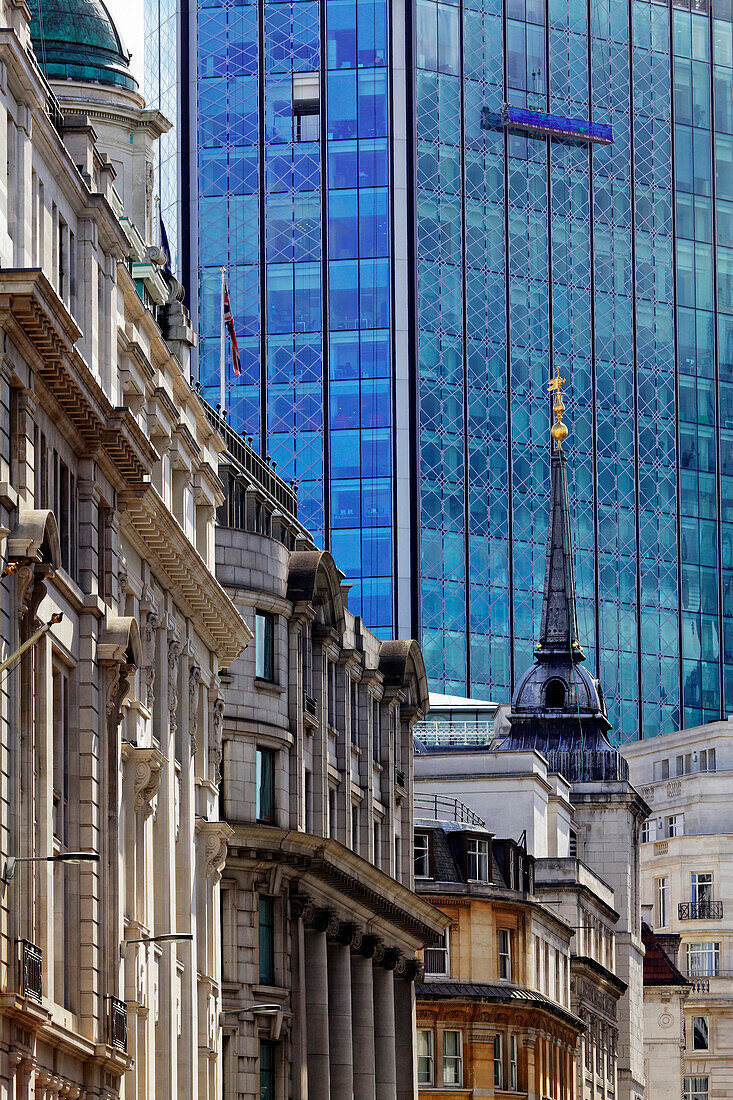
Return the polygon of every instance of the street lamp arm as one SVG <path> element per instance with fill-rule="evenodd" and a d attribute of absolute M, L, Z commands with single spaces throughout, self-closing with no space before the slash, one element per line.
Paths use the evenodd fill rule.
<path fill-rule="evenodd" d="M 63 615 L 59 612 L 52 615 L 50 621 L 40 627 L 12 654 L 0 663 L 0 673 L 2 673 L 28 650 L 38 642 L 52 627 L 62 621 Z"/>

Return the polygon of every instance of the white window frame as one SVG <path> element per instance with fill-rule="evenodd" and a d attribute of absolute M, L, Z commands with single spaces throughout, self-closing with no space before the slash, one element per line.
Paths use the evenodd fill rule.
<path fill-rule="evenodd" d="M 687 977 L 714 977 L 718 975 L 720 964 L 720 942 L 708 941 L 686 943 Z M 702 955 L 707 956 L 705 963 L 705 969 L 702 969 L 699 960 L 696 965 L 691 964 L 694 957 L 699 959 Z"/>
<path fill-rule="evenodd" d="M 511 931 L 508 929 L 498 929 L 498 936 L 499 964 L 499 980 L 505 982 L 512 982 L 512 976 Z"/>
<path fill-rule="evenodd" d="M 691 901 L 693 905 L 697 906 L 705 904 L 709 904 L 713 901 L 714 893 L 714 877 L 713 872 L 691 872 Z M 702 891 L 703 896 L 699 897 Z"/>
<path fill-rule="evenodd" d="M 489 842 L 487 838 L 467 836 L 467 877 L 469 882 L 489 883 L 490 879 L 489 850 Z"/>
<path fill-rule="evenodd" d="M 421 1028 L 417 1028 L 417 1041 L 416 1045 L 417 1053 L 417 1072 L 418 1084 L 432 1085 L 434 1077 L 434 1035 L 432 1029 Z M 426 1037 L 427 1041 L 426 1045 L 427 1053 L 420 1053 L 420 1036 Z M 427 1072 L 427 1076 L 421 1077 L 421 1061 Z"/>
<path fill-rule="evenodd" d="M 426 977 L 448 977 L 450 973 L 449 930 L 446 928 L 443 934 L 443 944 L 425 948 L 424 953 L 424 964 Z M 443 969 L 428 969 L 428 965 L 439 961 Z"/>
<path fill-rule="evenodd" d="M 656 894 L 657 926 L 663 928 L 668 926 L 670 916 L 669 895 L 669 879 L 666 875 L 656 879 Z"/>
<path fill-rule="evenodd" d="M 691 1042 L 690 1049 L 694 1051 L 710 1051 L 710 1041 L 709 1016 L 700 1016 L 696 1015 L 691 1017 L 690 1036 Z M 704 1021 L 705 1041 L 705 1046 L 695 1046 L 695 1022 L 698 1020 Z"/>
<path fill-rule="evenodd" d="M 494 1086 L 495 1090 L 504 1090 L 504 1072 L 503 1049 L 503 1036 L 500 1032 L 494 1035 L 493 1047 L 494 1077 Z"/>
<path fill-rule="evenodd" d="M 518 1047 L 517 1036 L 514 1034 L 510 1034 L 509 1039 L 509 1089 L 514 1092 L 518 1092 Z"/>
<path fill-rule="evenodd" d="M 672 838 L 684 835 L 684 813 L 677 813 L 672 815 L 668 815 L 666 819 L 666 837 Z"/>
<path fill-rule="evenodd" d="M 462 1084 L 462 1031 L 455 1029 L 445 1029 L 443 1032 L 443 1059 L 442 1076 L 444 1085 L 453 1085 L 460 1088 Z M 453 1036 L 457 1036 L 457 1054 L 447 1054 L 446 1049 L 447 1045 L 446 1040 L 449 1035 Z M 448 1072 L 449 1065 L 455 1076 L 450 1076 Z"/>
<path fill-rule="evenodd" d="M 428 834 L 424 833 L 414 833 L 414 840 L 413 852 L 414 864 L 414 874 L 416 879 L 430 878 L 430 838 Z M 424 873 L 418 870 L 418 854 L 423 861 Z M 424 849 L 421 848 L 424 841 Z M 418 848 L 422 849 L 419 853 Z"/>
<path fill-rule="evenodd" d="M 709 1076 L 685 1076 L 683 1079 L 683 1100 L 709 1100 Z"/>

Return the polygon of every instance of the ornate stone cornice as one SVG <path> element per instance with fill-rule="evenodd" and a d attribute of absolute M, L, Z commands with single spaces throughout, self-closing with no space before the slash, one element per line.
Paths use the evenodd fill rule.
<path fill-rule="evenodd" d="M 251 632 L 222 588 L 154 487 L 148 486 L 143 493 L 124 493 L 120 495 L 121 521 L 126 534 L 173 594 L 175 601 L 187 615 L 195 620 L 197 629 L 206 643 L 217 655 L 222 668 L 232 663 L 252 637 Z"/>
<path fill-rule="evenodd" d="M 157 459 L 157 453 L 127 408 L 114 408 L 75 346 L 81 335 L 78 326 L 51 284 L 39 269 L 5 269 L 0 274 L 0 324 L 32 357 L 33 371 L 62 410 L 92 454 L 97 454 L 115 487 L 141 490 Z"/>

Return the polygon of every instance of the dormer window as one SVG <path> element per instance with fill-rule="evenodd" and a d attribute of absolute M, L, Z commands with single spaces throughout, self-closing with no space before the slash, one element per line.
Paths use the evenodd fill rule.
<path fill-rule="evenodd" d="M 490 882 L 489 867 L 489 840 L 469 837 L 467 841 L 467 877 L 469 881 L 485 883 Z"/>
<path fill-rule="evenodd" d="M 561 709 L 565 706 L 566 694 L 566 690 L 564 682 L 557 678 L 553 678 L 547 684 L 545 694 L 545 703 L 547 709 Z"/>
<path fill-rule="evenodd" d="M 414 840 L 414 874 L 415 878 L 426 878 L 430 877 L 430 838 L 429 834 L 421 833 L 415 833 Z"/>

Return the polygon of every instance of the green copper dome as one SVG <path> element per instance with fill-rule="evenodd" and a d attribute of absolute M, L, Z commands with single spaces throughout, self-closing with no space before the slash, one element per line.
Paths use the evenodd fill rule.
<path fill-rule="evenodd" d="M 99 83 L 137 90 L 137 83 L 129 71 L 129 57 L 111 17 L 102 0 L 28 0 L 32 13 L 31 34 L 35 54 L 47 78 L 53 81 L 67 80 Z"/>

